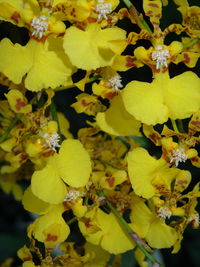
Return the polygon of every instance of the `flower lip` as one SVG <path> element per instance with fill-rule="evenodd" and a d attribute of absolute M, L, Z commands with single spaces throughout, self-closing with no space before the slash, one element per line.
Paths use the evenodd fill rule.
<path fill-rule="evenodd" d="M 31 26 L 34 30 L 32 32 L 32 36 L 34 36 L 38 38 L 39 39 L 41 39 L 46 31 L 48 30 L 48 23 L 47 19 L 49 19 L 44 15 L 39 16 L 41 17 L 34 17 L 31 22 Z"/>

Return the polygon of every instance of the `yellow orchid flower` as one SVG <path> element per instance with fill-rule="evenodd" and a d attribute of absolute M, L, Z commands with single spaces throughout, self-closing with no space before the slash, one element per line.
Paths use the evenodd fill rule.
<path fill-rule="evenodd" d="M 63 142 L 61 146 L 58 154 L 56 153 L 51 157 L 49 159 L 46 166 L 42 169 L 34 172 L 31 182 L 31 187 L 32 191 L 37 197 L 46 202 L 53 204 L 57 204 L 63 202 L 65 197 L 67 194 L 67 188 L 65 184 L 66 183 L 71 186 L 76 188 L 85 186 L 87 184 L 91 170 L 91 165 L 88 153 L 85 150 L 82 145 L 78 140 L 68 139 Z M 79 168 L 75 168 L 78 161 Z"/>
<path fill-rule="evenodd" d="M 102 248 L 111 253 L 117 254 L 122 253 L 129 250 L 133 248 L 134 246 L 133 242 L 125 235 L 119 223 L 116 218 L 112 213 L 108 214 L 99 209 L 96 209 L 94 213 L 93 211 L 93 215 L 91 218 L 91 211 L 85 214 L 87 220 L 83 220 L 83 217 L 79 222 L 79 226 L 81 231 L 85 237 L 87 241 L 91 243 L 96 245 L 100 245 Z M 94 226 L 96 230 L 94 232 Z M 93 232 L 92 230 L 93 227 Z"/>
<path fill-rule="evenodd" d="M 138 197 L 134 196 L 133 201 L 131 207 L 131 212 L 130 217 L 131 221 L 131 225 L 133 229 L 140 237 L 145 239 L 151 247 L 160 249 L 161 248 L 168 248 L 174 245 L 177 239 L 177 234 L 175 230 L 171 227 L 169 226 L 162 220 L 153 212 L 148 208 L 144 202 L 144 200 Z"/>
<path fill-rule="evenodd" d="M 139 129 L 141 125 L 139 121 L 135 119 L 135 117 L 130 114 L 126 111 L 125 106 L 123 102 L 123 98 L 124 94 L 123 92 L 122 97 L 120 94 L 113 99 L 112 101 L 111 99 L 110 107 L 104 112 L 99 112 L 96 117 L 96 121 L 98 126 L 104 131 L 112 135 L 119 136 L 128 136 L 130 135 L 139 136 L 141 135 L 139 131 Z"/>
<path fill-rule="evenodd" d="M 182 24 L 187 28 L 187 32 L 190 36 L 194 38 L 199 37 L 200 33 L 200 18 L 199 20 L 200 12 L 200 7 L 198 6 L 191 6 L 182 4 L 178 9 L 181 12 L 183 20 Z"/>
<path fill-rule="evenodd" d="M 183 119 L 189 117 L 200 108 L 200 93 L 199 89 L 200 81 L 196 74 L 192 72 L 184 72 L 183 74 L 170 78 L 168 73 L 159 73 L 155 75 L 155 79 L 150 83 L 135 81 L 130 82 L 122 91 L 122 96 L 126 110 L 133 116 L 138 120 L 149 125 L 153 125 L 166 122 L 170 118 L 174 120 L 177 119 Z"/>
<path fill-rule="evenodd" d="M 50 87 L 54 89 L 59 86 L 65 83 L 68 77 L 72 74 L 73 68 L 66 55 L 61 51 L 62 38 L 57 38 L 57 45 L 55 46 L 54 38 L 50 37 L 43 43 L 33 39 L 31 39 L 26 46 L 22 46 L 18 44 L 12 44 L 10 40 L 6 38 L 1 41 L 0 44 L 1 53 L 2 53 L 0 65 L 0 71 L 5 75 L 12 81 L 17 84 L 21 83 L 24 76 L 27 75 L 24 82 L 26 88 L 32 91 L 40 91 L 41 89 Z M 16 64 L 11 63 L 14 57 L 16 60 Z"/>
<path fill-rule="evenodd" d="M 176 168 L 168 168 L 171 166 L 162 158 L 157 160 L 149 155 L 145 149 L 141 148 L 135 148 L 133 151 L 129 152 L 127 157 L 128 167 L 128 171 L 130 180 L 135 193 L 140 196 L 147 199 L 157 195 L 159 196 L 163 195 L 164 196 L 168 195 L 171 191 L 171 182 L 175 179 L 177 175 L 181 175 L 183 171 Z M 190 176 L 190 172 L 186 174 Z"/>
<path fill-rule="evenodd" d="M 123 30 L 117 27 L 102 29 L 100 25 L 95 23 L 90 23 L 92 24 L 87 25 L 86 29 L 82 30 L 74 26 L 72 26 L 66 30 L 63 47 L 71 62 L 71 63 L 77 67 L 88 71 L 94 69 L 101 67 L 108 66 L 112 65 L 115 56 L 120 54 L 125 49 L 126 45 L 125 38 L 126 32 Z"/>

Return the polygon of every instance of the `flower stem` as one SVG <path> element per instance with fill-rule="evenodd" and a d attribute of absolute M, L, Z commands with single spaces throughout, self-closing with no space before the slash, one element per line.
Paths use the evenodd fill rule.
<path fill-rule="evenodd" d="M 58 133 L 60 136 L 61 138 L 62 136 L 62 135 L 59 122 L 57 114 L 57 112 L 55 104 L 52 102 L 50 106 L 50 112 L 52 119 L 53 120 L 57 122 L 58 128 Z"/>
<path fill-rule="evenodd" d="M 199 41 L 200 41 L 200 38 L 196 38 L 194 39 L 189 42 L 185 44 L 183 44 L 183 48 L 187 48 L 192 46 Z"/>
<path fill-rule="evenodd" d="M 177 120 L 178 128 L 182 134 L 183 133 L 185 132 L 182 120 L 180 119 Z"/>
<path fill-rule="evenodd" d="M 179 132 L 176 122 L 176 121 L 171 119 L 172 126 L 174 131 L 177 132 Z"/>
<path fill-rule="evenodd" d="M 17 123 L 24 115 L 23 113 L 20 113 L 16 115 L 16 118 L 11 121 L 8 127 L 0 138 L 0 143 L 6 140 L 9 134 L 13 128 Z M 36 97 L 33 97 L 30 102 L 30 104 L 33 104 L 34 100 L 35 102 Z"/>
<path fill-rule="evenodd" d="M 113 213 L 119 220 L 120 221 L 124 228 L 129 234 L 132 239 L 137 245 L 148 259 L 153 263 L 157 263 L 159 267 L 160 266 L 161 266 L 159 262 L 148 252 L 152 252 L 151 248 L 135 233 L 123 217 L 112 205 L 106 198 L 104 192 L 97 190 L 97 194 L 101 197 L 104 197 L 108 206 Z"/>
<path fill-rule="evenodd" d="M 77 220 L 77 217 L 74 217 L 72 218 L 68 221 L 67 222 L 68 226 L 69 225 L 73 223 Z"/>
<path fill-rule="evenodd" d="M 152 36 L 152 31 L 149 26 L 143 18 L 144 17 L 141 17 L 136 9 L 130 0 L 123 0 L 123 1 L 128 8 L 130 13 L 134 19 L 136 23 L 141 29 L 146 29 Z"/>
<path fill-rule="evenodd" d="M 8 127 L 0 138 L 0 143 L 6 140 L 10 132 L 18 121 L 23 115 L 24 114 L 18 114 L 15 119 L 11 121 Z"/>

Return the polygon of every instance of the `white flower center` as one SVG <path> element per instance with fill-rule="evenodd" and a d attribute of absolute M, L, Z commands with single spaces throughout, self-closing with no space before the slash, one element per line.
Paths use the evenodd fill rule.
<path fill-rule="evenodd" d="M 112 77 L 108 80 L 106 81 L 106 85 L 109 87 L 111 87 L 111 89 L 116 90 L 116 91 L 120 89 L 118 88 L 122 88 L 123 86 L 121 82 L 122 82 L 121 80 L 121 76 L 118 74 L 116 74 L 116 75 Z"/>
<path fill-rule="evenodd" d="M 55 132 L 50 133 L 52 134 L 45 133 L 43 136 L 43 137 L 45 140 L 47 146 L 52 150 L 56 152 L 56 147 L 60 147 L 59 140 L 60 142 L 60 136 Z"/>
<path fill-rule="evenodd" d="M 156 49 L 152 52 L 152 60 L 155 61 L 156 61 L 156 69 L 162 69 L 164 67 L 168 67 L 167 61 L 170 57 L 170 55 L 169 50 L 165 49 L 164 50 L 162 45 L 158 45 L 154 48 Z"/>
<path fill-rule="evenodd" d="M 48 26 L 47 17 L 43 15 L 41 15 L 41 16 L 37 18 L 38 17 L 33 18 L 32 22 L 31 23 L 31 27 L 34 29 L 32 33 L 32 36 L 36 36 L 37 38 L 41 39 L 46 31 L 48 30 Z"/>
<path fill-rule="evenodd" d="M 162 219 L 170 218 L 172 214 L 172 213 L 168 207 L 164 206 L 163 206 L 159 208 L 157 212 L 159 218 Z"/>
<path fill-rule="evenodd" d="M 107 19 L 107 14 L 109 14 L 112 10 L 112 4 L 110 3 L 104 3 L 104 0 L 98 0 L 98 4 L 95 5 L 94 9 L 98 14 L 98 19 L 101 19 L 103 17 L 105 19 Z"/>
<path fill-rule="evenodd" d="M 170 163 L 174 162 L 176 167 L 178 166 L 179 162 L 184 162 L 186 161 L 188 156 L 187 155 L 185 152 L 185 149 L 181 147 L 181 148 L 174 149 L 171 154 L 172 154 L 171 158 Z"/>
<path fill-rule="evenodd" d="M 79 196 L 80 197 L 81 197 L 85 195 L 84 193 L 79 191 L 80 190 L 70 189 L 67 194 L 65 198 L 64 197 L 64 201 L 69 202 L 75 202 Z"/>

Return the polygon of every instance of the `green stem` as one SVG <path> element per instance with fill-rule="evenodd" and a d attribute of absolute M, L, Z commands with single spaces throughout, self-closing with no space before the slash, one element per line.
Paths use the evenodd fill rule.
<path fill-rule="evenodd" d="M 183 48 L 187 48 L 192 46 L 199 41 L 200 41 L 200 38 L 196 38 L 191 41 L 185 44 L 183 44 Z"/>
<path fill-rule="evenodd" d="M 136 9 L 130 0 L 123 0 L 123 1 L 128 8 L 130 13 L 135 20 L 135 21 L 137 24 L 141 29 L 146 29 L 152 36 L 152 31 L 149 26 L 143 18 L 141 18 L 141 17 Z"/>
<path fill-rule="evenodd" d="M 174 131 L 177 132 L 179 132 L 176 122 L 176 121 L 171 119 L 172 126 Z"/>
<path fill-rule="evenodd" d="M 0 143 L 6 140 L 10 132 L 18 121 L 23 115 L 24 114 L 18 114 L 15 119 L 11 121 L 8 127 L 0 138 Z"/>
<path fill-rule="evenodd" d="M 160 266 L 161 266 L 159 262 L 148 252 L 151 251 L 152 251 L 150 247 L 135 233 L 123 217 L 112 205 L 106 198 L 104 193 L 102 191 L 98 190 L 97 189 L 97 193 L 100 197 L 104 197 L 108 206 L 113 213 L 119 220 L 123 226 L 124 228 L 128 233 L 131 238 L 137 245 L 148 259 L 153 263 L 157 263 L 159 267 Z"/>
<path fill-rule="evenodd" d="M 8 127 L 0 138 L 0 143 L 6 140 L 10 132 L 15 125 L 18 121 L 19 120 L 25 115 L 22 113 L 18 113 L 20 114 L 17 114 L 15 119 L 11 121 Z M 35 102 L 36 97 L 33 97 L 30 102 L 30 104 L 33 104 L 34 100 Z"/>
<path fill-rule="evenodd" d="M 52 102 L 50 106 L 50 112 L 52 120 L 56 121 L 58 126 L 58 133 L 60 136 L 61 138 L 62 136 L 62 135 L 59 122 L 57 114 L 57 112 L 55 104 Z"/>
<path fill-rule="evenodd" d="M 185 132 L 182 120 L 180 119 L 177 120 L 178 128 L 182 134 L 183 133 Z"/>
<path fill-rule="evenodd" d="M 67 222 L 68 226 L 69 225 L 73 223 L 77 220 L 77 217 L 74 217 L 72 218 L 68 221 Z"/>

